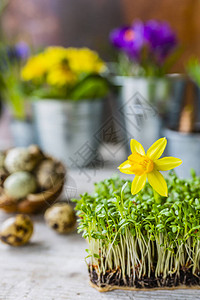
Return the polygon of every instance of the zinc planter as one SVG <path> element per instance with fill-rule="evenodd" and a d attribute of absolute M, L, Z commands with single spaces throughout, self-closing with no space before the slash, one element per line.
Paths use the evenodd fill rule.
<path fill-rule="evenodd" d="M 186 99 L 186 90 L 187 92 L 189 82 L 186 76 L 182 74 L 171 74 L 166 77 L 169 83 L 168 99 L 167 102 L 165 117 L 165 124 L 170 128 L 178 128 L 180 116 Z"/>
<path fill-rule="evenodd" d="M 190 177 L 190 171 L 192 167 L 195 171 L 197 175 L 200 175 L 200 162 L 199 158 L 200 148 L 200 133 L 182 133 L 168 129 L 167 128 L 164 132 L 164 134 L 168 141 L 167 148 L 167 152 L 168 156 L 174 155 L 172 156 L 182 159 L 183 163 L 176 169 L 176 173 L 182 178 L 185 178 Z"/>
<path fill-rule="evenodd" d="M 197 107 L 195 107 L 197 110 L 196 115 L 196 119 L 198 123 L 198 127 L 200 127 L 200 87 L 198 87 L 195 83 L 195 88 L 196 96 L 195 101 L 196 99 L 195 106 Z"/>
<path fill-rule="evenodd" d="M 130 136 L 133 137 L 141 143 L 147 148 L 157 139 L 162 136 L 163 123 L 167 120 L 170 124 L 170 126 L 176 123 L 182 107 L 183 96 L 185 85 L 185 78 L 179 75 L 173 74 L 175 75 L 170 75 L 163 78 L 154 78 L 132 77 L 116 77 L 115 82 L 120 88 L 120 92 L 119 96 L 120 100 L 119 113 L 120 113 L 126 128 L 127 136 L 128 141 Z"/>
<path fill-rule="evenodd" d="M 100 142 L 98 138 L 98 132 L 100 128 L 103 108 L 103 99 L 76 101 L 78 102 L 67 100 L 49 100 L 45 99 L 33 102 L 33 112 L 36 132 L 39 144 L 43 150 L 61 160 L 71 168 L 78 168 L 90 165 L 97 156 L 98 147 Z"/>
<path fill-rule="evenodd" d="M 11 134 L 13 139 L 13 143 L 15 147 L 26 147 L 32 144 L 35 144 L 36 142 L 36 138 L 34 128 L 32 121 L 28 121 L 22 120 L 12 119 L 10 125 Z"/>

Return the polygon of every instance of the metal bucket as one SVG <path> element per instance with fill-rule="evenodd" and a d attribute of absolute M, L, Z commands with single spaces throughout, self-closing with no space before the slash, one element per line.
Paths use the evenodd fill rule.
<path fill-rule="evenodd" d="M 199 130 L 200 128 L 200 87 L 195 84 L 195 102 L 196 116 L 197 126 Z"/>
<path fill-rule="evenodd" d="M 77 168 L 87 166 L 97 157 L 97 152 L 100 141 L 97 137 L 101 122 L 102 112 L 104 103 L 102 99 L 92 100 L 84 100 L 76 102 L 68 100 L 46 100 L 42 100 L 33 102 L 33 113 L 36 131 L 39 144 L 43 150 L 61 160 L 71 168 Z"/>
<path fill-rule="evenodd" d="M 121 86 L 120 96 L 119 94 L 120 101 L 120 105 L 118 109 L 121 114 L 122 121 L 125 125 L 127 133 L 127 137 L 135 138 L 136 139 L 143 144 L 146 149 L 157 139 L 162 136 L 163 123 L 165 119 L 170 119 L 171 124 L 175 120 L 177 120 L 177 110 L 181 110 L 182 104 L 180 103 L 182 99 L 179 95 L 182 91 L 182 88 L 177 89 L 177 84 L 181 85 L 177 76 L 167 76 L 163 78 L 123 77 L 117 77 L 115 81 L 115 85 Z M 171 107 L 176 106 L 176 116 L 171 114 Z M 170 118 L 166 117 L 170 114 Z"/>
<path fill-rule="evenodd" d="M 188 85 L 189 83 L 186 77 L 186 76 L 179 74 L 172 74 L 168 76 L 167 77 L 169 81 L 170 90 L 169 88 L 168 106 L 166 111 L 166 115 L 167 127 L 172 128 L 178 128 L 180 119 L 181 112 L 185 103 L 185 99 L 187 95 L 186 90 L 188 89 Z"/>
<path fill-rule="evenodd" d="M 157 108 L 161 103 L 161 99 L 163 100 L 162 105 L 167 97 L 168 92 L 168 88 L 167 81 L 163 80 L 157 80 L 141 78 L 118 77 L 118 84 L 121 85 L 121 89 L 119 97 L 121 101 L 119 109 L 121 116 L 124 120 L 123 123 L 125 124 L 127 135 L 127 137 L 134 138 L 143 144 L 144 147 L 147 148 L 160 136 L 161 127 L 161 119 Z"/>
<path fill-rule="evenodd" d="M 33 123 L 30 121 L 23 121 L 15 119 L 12 119 L 10 124 L 10 128 L 14 146 L 17 147 L 26 147 L 32 144 L 35 144 L 36 142 L 36 138 Z"/>
<path fill-rule="evenodd" d="M 164 133 L 168 141 L 167 148 L 167 155 L 176 157 L 182 159 L 183 163 L 179 167 L 175 169 L 175 173 L 182 178 L 185 178 L 190 177 L 190 171 L 192 167 L 195 170 L 197 175 L 200 175 L 200 161 L 199 157 L 200 149 L 200 134 L 196 133 L 190 134 L 186 133 L 182 133 L 166 129 Z"/>

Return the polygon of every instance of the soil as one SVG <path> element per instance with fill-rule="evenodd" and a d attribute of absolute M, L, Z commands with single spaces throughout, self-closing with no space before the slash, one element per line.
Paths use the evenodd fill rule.
<path fill-rule="evenodd" d="M 199 286 L 200 288 L 200 272 L 197 274 L 193 274 L 191 268 L 189 269 L 180 270 L 179 275 L 177 273 L 171 274 L 164 278 L 160 276 L 156 278 L 153 271 L 150 277 L 144 276 L 140 278 L 136 277 L 135 279 L 131 276 L 126 275 L 126 277 L 122 279 L 121 269 L 109 271 L 111 270 L 107 270 L 105 274 L 98 274 L 95 267 L 89 266 L 88 270 L 89 270 L 90 279 L 91 283 L 99 288 L 105 288 L 109 286 L 127 288 L 143 289 L 162 288 L 167 287 L 165 288 L 170 288 L 182 286 L 186 286 L 190 287 Z"/>

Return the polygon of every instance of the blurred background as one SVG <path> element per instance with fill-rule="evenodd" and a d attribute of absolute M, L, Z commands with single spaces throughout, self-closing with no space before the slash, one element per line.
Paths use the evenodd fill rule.
<path fill-rule="evenodd" d="M 130 0 L 85 1 L 61 0 L 56 2 L 52 0 L 43 0 L 45 1 L 33 0 L 26 1 L 20 0 L 10 0 L 1 18 L 3 31 L 8 41 L 15 42 L 22 39 L 26 41 L 35 47 L 43 47 L 49 45 L 56 45 L 80 47 L 86 46 L 98 51 L 102 58 L 108 61 L 113 60 L 113 51 L 109 43 L 109 33 L 113 28 L 132 23 L 136 19 L 140 19 L 144 21 L 151 19 L 164 20 L 168 22 L 176 32 L 180 41 L 184 48 L 184 52 L 181 58 L 174 68 L 175 72 L 183 72 L 185 63 L 191 55 L 199 55 L 200 45 L 199 37 L 200 31 L 200 25 L 198 19 L 198 13 L 200 5 L 198 0 L 191 1 L 187 0 L 176 0 L 176 7 L 173 0 L 154 0 L 149 3 L 144 0 L 135 3 Z M 177 14 L 172 13 L 174 8 Z"/>
<path fill-rule="evenodd" d="M 109 93 L 98 98 L 104 98 L 102 102 L 95 101 L 87 103 L 83 101 L 76 101 L 75 106 L 62 99 L 62 103 L 51 101 L 41 101 L 26 108 L 26 115 L 24 119 L 16 117 L 12 110 L 12 105 L 4 97 L 2 92 L 2 110 L 0 120 L 0 146 L 2 150 L 15 146 L 25 147 L 35 142 L 45 151 L 63 161 L 71 168 L 76 168 L 80 169 L 84 167 L 98 169 L 111 168 L 115 169 L 118 163 L 124 160 L 124 157 L 130 153 L 129 146 L 129 138 L 135 138 L 142 142 L 147 149 L 156 139 L 165 135 L 168 139 L 168 154 L 182 158 L 184 162 L 179 172 L 182 177 L 189 176 L 191 166 L 200 175 L 200 166 L 197 162 L 200 148 L 199 121 L 199 73 L 198 58 L 200 54 L 200 24 L 198 14 L 200 7 L 200 1 L 180 0 L 175 1 L 169 0 L 136 1 L 126 0 L 87 0 L 83 1 L 63 0 L 58 1 L 48 0 L 41 1 L 37 0 L 1 0 L 1 39 L 2 45 L 14 46 L 22 42 L 26 43 L 30 49 L 30 53 L 37 53 L 48 46 L 85 47 L 95 50 L 107 65 L 106 77 L 109 81 Z M 113 29 L 131 25 L 136 20 L 143 22 L 154 20 L 162 22 L 167 22 L 175 34 L 180 50 L 170 69 L 162 76 L 141 74 L 125 76 L 119 72 L 118 49 L 111 44 L 109 36 Z M 19 97 L 14 103 L 21 102 Z"/>

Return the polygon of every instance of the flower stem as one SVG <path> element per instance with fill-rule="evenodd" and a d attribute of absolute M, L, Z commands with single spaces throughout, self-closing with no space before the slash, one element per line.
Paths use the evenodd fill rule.
<path fill-rule="evenodd" d="M 159 204 L 161 203 L 161 196 L 154 190 L 153 189 L 154 194 L 154 198 L 156 203 Z"/>

